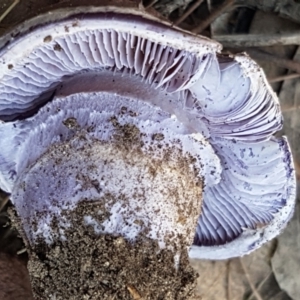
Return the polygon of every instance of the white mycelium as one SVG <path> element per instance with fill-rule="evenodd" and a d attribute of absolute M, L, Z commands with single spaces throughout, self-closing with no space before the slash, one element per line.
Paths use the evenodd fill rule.
<path fill-rule="evenodd" d="M 271 90 L 260 68 L 247 56 L 226 57 L 215 54 L 220 49 L 217 43 L 173 29 L 146 14 L 124 9 L 109 9 L 81 8 L 73 12 L 67 11 L 65 20 L 57 21 L 63 14 L 59 11 L 51 15 L 52 24 L 44 24 L 40 18 L 23 27 L 19 38 L 2 47 L 0 61 L 3 66 L 0 73 L 0 118 L 4 121 L 0 126 L 0 188 L 12 194 L 12 199 L 22 219 L 29 239 L 34 239 L 35 234 L 26 224 L 36 211 L 59 213 L 61 208 L 73 205 L 87 195 L 71 195 L 79 187 L 67 175 L 54 173 L 44 177 L 36 188 L 24 189 L 24 183 L 31 184 L 38 176 L 35 169 L 46 159 L 46 152 L 70 143 L 76 148 L 97 141 L 104 144 L 89 154 L 96 163 L 98 151 L 108 154 L 113 149 L 105 143 L 114 138 L 116 124 L 121 127 L 130 124 L 139 130 L 143 159 L 133 159 L 133 168 L 140 166 L 140 173 L 147 177 L 142 166 L 148 166 L 149 155 L 160 160 L 164 171 L 161 178 L 175 178 L 169 185 L 174 187 L 180 168 L 174 174 L 170 171 L 182 158 L 193 157 L 190 170 L 194 170 L 195 181 L 202 178 L 204 185 L 202 206 L 197 198 L 193 204 L 196 212 L 200 213 L 190 257 L 220 259 L 247 254 L 280 233 L 292 215 L 295 201 L 295 180 L 290 148 L 285 138 L 278 139 L 272 135 L 282 127 L 282 118 L 277 97 Z M 139 215 L 137 222 L 123 213 L 118 202 L 112 202 L 109 208 L 118 221 L 109 220 L 104 224 L 97 224 L 87 216 L 86 222 L 92 224 L 98 232 L 118 233 L 133 239 L 141 230 L 141 221 L 151 225 L 148 237 L 157 238 L 162 246 L 165 242 L 163 235 L 173 230 L 178 234 L 186 232 L 186 244 L 190 241 L 193 220 L 184 227 L 178 220 L 175 208 L 167 218 L 154 218 L 152 226 L 146 211 L 155 212 L 157 203 L 151 202 L 151 207 L 145 207 L 144 216 Z M 155 196 L 149 188 L 145 199 L 156 198 L 158 203 L 164 202 L 163 195 L 169 184 L 164 182 L 159 193 L 158 182 L 149 180 L 155 187 Z M 41 217 L 38 228 L 51 241 L 51 232 L 47 232 L 50 220 L 47 213 Z M 182 152 L 166 163 L 159 152 L 173 147 Z M 49 190 L 57 184 L 59 178 L 65 176 L 67 180 L 56 196 L 61 199 L 51 199 Z M 84 170 L 81 174 L 91 174 L 93 182 L 101 183 L 102 161 L 96 167 L 101 170 L 96 172 Z M 181 201 L 189 207 L 192 191 L 180 189 Z M 83 170 L 85 164 L 80 164 L 79 152 L 69 159 L 61 158 L 72 166 L 78 164 Z M 98 198 L 102 195 L 95 186 L 90 188 L 88 198 Z M 127 181 L 131 188 L 125 190 L 133 200 L 134 175 Z M 127 171 L 128 164 L 117 171 L 113 177 Z M 167 216 L 170 201 L 163 209 L 162 215 Z M 130 227 L 117 226 L 127 219 Z M 132 201 L 130 210 L 137 211 L 137 204 Z M 27 27 L 38 24 L 36 29 L 27 32 Z M 121 156 L 117 151 L 116 156 L 122 166 Z M 67 203 L 59 195 L 63 190 Z M 85 137 L 81 139 L 77 132 L 84 132 Z M 147 143 L 154 143 L 156 147 L 148 148 Z M 187 184 L 190 174 L 181 181 Z M 111 185 L 108 192 L 118 191 Z M 147 186 L 147 180 L 140 186 Z"/>

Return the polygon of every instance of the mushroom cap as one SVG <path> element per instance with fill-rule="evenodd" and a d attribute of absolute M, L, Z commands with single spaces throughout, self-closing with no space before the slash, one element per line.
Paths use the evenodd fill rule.
<path fill-rule="evenodd" d="M 195 155 L 203 166 L 201 170 L 204 181 L 203 201 L 190 256 L 194 258 L 223 259 L 248 254 L 280 233 L 292 215 L 295 203 L 295 175 L 291 152 L 286 138 L 276 138 L 272 135 L 282 128 L 282 117 L 278 100 L 258 65 L 245 54 L 230 57 L 219 54 L 221 47 L 214 41 L 182 31 L 140 10 L 116 7 L 80 7 L 53 11 L 51 15 L 41 16 L 31 20 L 15 30 L 14 35 L 8 35 L 1 39 L 0 62 L 4 66 L 0 71 L 0 132 L 0 188 L 13 194 L 18 180 L 32 163 L 45 152 L 49 146 L 61 140 L 56 138 L 61 132 L 60 114 L 47 115 L 47 109 L 51 110 L 57 101 L 84 93 L 110 93 L 147 103 L 150 112 L 160 109 L 166 116 L 166 123 L 175 118 L 181 130 L 180 139 L 199 140 L 205 149 L 188 148 L 199 152 Z M 35 150 L 29 151 L 32 141 L 38 144 Z M 46 130 L 48 134 L 41 134 L 38 128 Z M 17 198 L 12 197 L 13 203 L 18 207 Z M 17 211 L 22 216 L 22 204 Z M 136 105 L 142 109 L 144 103 Z M 76 118 L 81 120 L 82 114 Z"/>

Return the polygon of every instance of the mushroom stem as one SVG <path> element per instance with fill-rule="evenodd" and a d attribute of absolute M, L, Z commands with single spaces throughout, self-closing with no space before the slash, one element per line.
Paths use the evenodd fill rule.
<path fill-rule="evenodd" d="M 201 209 L 203 182 L 201 175 L 200 153 L 198 148 L 208 148 L 190 135 L 179 133 L 187 129 L 173 117 L 150 105 L 140 101 L 101 92 L 95 93 L 77 94 L 51 101 L 31 119 L 37 129 L 32 132 L 28 123 L 16 122 L 14 128 L 21 128 L 25 141 L 42 139 L 42 144 L 36 148 L 34 163 L 24 160 L 25 168 L 19 175 L 11 196 L 16 206 L 29 248 L 29 268 L 35 297 L 52 298 L 56 290 L 58 300 L 72 298 L 75 292 L 82 298 L 92 295 L 94 299 L 101 295 L 101 299 L 109 299 L 116 292 L 119 299 L 128 299 L 128 281 L 150 299 L 158 299 L 157 293 L 163 293 L 165 299 L 173 299 L 180 295 L 184 300 L 195 288 L 196 276 L 188 262 L 188 250 L 193 241 L 196 225 Z M 74 279 L 67 290 L 65 280 L 70 276 Z M 161 281 L 165 282 L 162 291 L 156 285 Z M 53 121 L 57 127 L 54 131 L 48 126 Z M 147 289 L 140 284 L 145 281 L 149 282 Z M 95 286 L 96 277 L 102 285 Z"/>

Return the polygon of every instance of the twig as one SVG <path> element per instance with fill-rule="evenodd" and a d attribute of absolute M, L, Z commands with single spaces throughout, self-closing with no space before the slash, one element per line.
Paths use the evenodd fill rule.
<path fill-rule="evenodd" d="M 252 292 L 256 298 L 258 300 L 263 300 L 263 299 L 255 287 L 252 281 L 251 280 L 251 279 L 247 270 L 243 262 L 242 258 L 240 258 L 240 263 L 245 275 L 250 286 L 252 290 Z"/>
<path fill-rule="evenodd" d="M 201 5 L 204 0 L 199 0 L 195 2 L 185 13 L 174 22 L 174 25 L 178 25 L 182 22 Z"/>
<path fill-rule="evenodd" d="M 300 76 L 300 74 L 294 73 L 292 74 L 290 74 L 276 77 L 268 79 L 269 83 L 279 82 L 282 81 L 293 79 L 299 78 Z"/>
<path fill-rule="evenodd" d="M 227 265 L 227 294 L 226 296 L 227 300 L 231 300 L 231 279 L 230 268 L 231 260 L 228 260 Z"/>
<path fill-rule="evenodd" d="M 265 283 L 273 273 L 271 270 L 268 275 L 261 281 L 257 288 L 257 291 L 259 291 Z M 254 295 L 254 294 L 253 290 L 252 292 L 246 300 L 251 300 L 251 299 Z"/>
<path fill-rule="evenodd" d="M 218 17 L 227 9 L 233 4 L 235 0 L 225 0 L 220 6 L 213 10 L 211 14 L 204 20 L 198 25 L 193 29 L 191 31 L 195 33 L 200 33 L 207 27 Z"/>
<path fill-rule="evenodd" d="M 145 9 L 149 9 L 150 8 L 157 2 L 159 1 L 157 0 L 152 0 L 145 8 Z"/>
<path fill-rule="evenodd" d="M 286 293 L 282 290 L 280 291 L 276 294 L 275 295 L 273 298 L 273 300 L 277 300 L 276 299 L 280 300 L 284 298 L 286 298 L 286 296 L 284 297 L 283 298 L 281 294 L 282 294 Z M 279 297 L 280 296 L 282 297 Z"/>
<path fill-rule="evenodd" d="M 2 210 L 8 202 L 9 201 L 9 197 L 5 197 L 2 201 L 0 205 L 0 211 L 2 211 Z"/>
<path fill-rule="evenodd" d="M 0 191 L 0 213 L 4 207 L 5 207 L 9 200 L 9 194 L 7 194 L 3 192 Z"/>
<path fill-rule="evenodd" d="M 283 58 L 260 50 L 252 49 L 247 49 L 247 52 L 252 56 L 255 58 L 265 60 L 273 63 L 284 68 L 292 70 L 300 74 L 300 62 L 299 62 L 292 60 Z"/>
<path fill-rule="evenodd" d="M 27 250 L 28 249 L 24 248 L 22 249 L 18 251 L 17 250 L 17 255 L 20 255 L 26 252 Z"/>
<path fill-rule="evenodd" d="M 111 300 L 114 300 L 116 296 L 116 293 L 112 296 Z"/>
<path fill-rule="evenodd" d="M 129 292 L 133 299 L 134 300 L 142 300 L 142 297 L 141 296 L 134 286 L 130 285 L 127 285 L 127 288 Z"/>
<path fill-rule="evenodd" d="M 14 0 L 14 1 L 7 9 L 0 17 L 0 22 L 2 22 L 2 21 L 14 8 L 20 1 L 21 0 Z"/>
<path fill-rule="evenodd" d="M 235 48 L 246 47 L 261 47 L 279 45 L 300 45 L 300 32 L 296 33 L 292 33 L 270 34 L 244 34 L 222 35 L 216 35 L 212 37 L 214 39 L 218 41 L 225 47 Z"/>
<path fill-rule="evenodd" d="M 207 299 L 209 295 L 209 294 L 213 289 L 215 286 L 215 285 L 219 280 L 221 276 L 224 276 L 224 273 L 220 272 L 219 271 L 216 277 L 213 281 L 209 286 L 205 288 L 205 290 L 201 296 L 203 297 L 200 299 Z"/>
<path fill-rule="evenodd" d="M 289 112 L 294 111 L 300 109 L 300 106 L 288 106 L 284 107 L 285 106 L 281 107 L 281 111 L 284 112 Z"/>
<path fill-rule="evenodd" d="M 211 12 L 212 8 L 211 0 L 207 0 L 207 4 L 209 12 Z"/>

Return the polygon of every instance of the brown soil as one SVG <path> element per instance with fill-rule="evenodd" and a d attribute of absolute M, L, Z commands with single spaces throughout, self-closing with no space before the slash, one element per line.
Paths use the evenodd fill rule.
<path fill-rule="evenodd" d="M 33 300 L 32 295 L 30 283 L 28 274 L 26 266 L 20 258 L 13 255 L 8 254 L 4 253 L 0 253 L 0 300 Z"/>
<path fill-rule="evenodd" d="M 121 299 L 125 300 L 140 299 L 160 299 L 164 300 L 179 299 L 191 299 L 196 283 L 197 275 L 189 264 L 187 252 L 183 252 L 181 256 L 178 270 L 176 271 L 174 265 L 174 252 L 169 250 L 159 250 L 157 243 L 142 236 L 134 244 L 120 237 L 115 237 L 108 235 L 96 236 L 92 227 L 87 227 L 84 223 L 83 216 L 90 215 L 95 218 L 99 218 L 97 204 L 81 202 L 74 211 L 63 212 L 72 224 L 72 229 L 68 229 L 65 233 L 67 240 L 63 242 L 59 241 L 50 247 L 42 243 L 37 246 L 31 254 L 28 266 L 31 277 L 33 291 L 35 299 Z M 55 220 L 52 225 L 54 231 L 58 230 Z"/>

